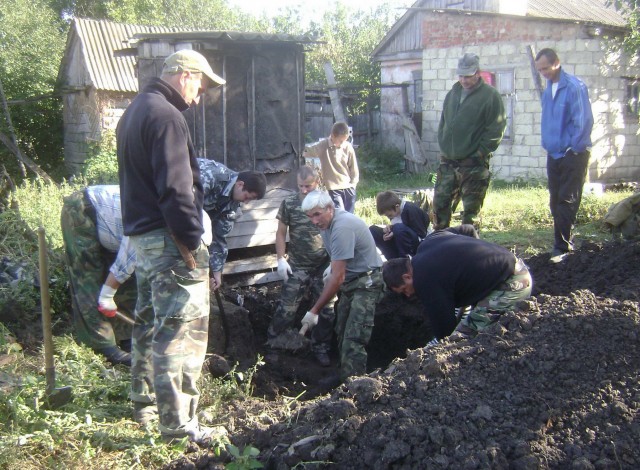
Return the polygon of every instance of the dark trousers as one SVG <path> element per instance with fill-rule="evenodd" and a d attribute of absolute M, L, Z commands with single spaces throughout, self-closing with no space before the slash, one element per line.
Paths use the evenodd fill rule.
<path fill-rule="evenodd" d="M 353 214 L 355 210 L 356 192 L 355 188 L 347 188 L 345 189 L 329 190 L 328 192 L 334 202 L 336 207 L 339 207 Z"/>
<path fill-rule="evenodd" d="M 403 223 L 400 223 L 392 225 L 393 237 L 386 242 L 383 238 L 383 228 L 377 225 L 373 225 L 369 227 L 371 233 L 374 239 L 375 243 L 387 260 L 395 258 L 405 257 L 408 255 L 414 256 L 419 243 L 419 238 L 415 231 Z"/>
<path fill-rule="evenodd" d="M 570 155 L 557 159 L 547 156 L 548 187 L 550 195 L 550 208 L 554 223 L 554 248 L 563 252 L 567 252 L 573 249 L 572 236 L 572 230 L 581 201 L 583 187 L 586 177 L 590 153 L 587 151 L 576 154 Z"/>

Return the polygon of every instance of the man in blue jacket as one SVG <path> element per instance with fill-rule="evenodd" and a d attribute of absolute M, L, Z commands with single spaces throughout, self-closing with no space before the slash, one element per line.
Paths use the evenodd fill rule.
<path fill-rule="evenodd" d="M 552 263 L 560 263 L 573 248 L 572 237 L 572 230 L 580 204 L 589 162 L 593 121 L 591 106 L 586 85 L 578 78 L 564 71 L 561 67 L 559 58 L 554 50 L 545 47 L 536 55 L 536 68 L 548 82 L 542 98 L 542 118 L 541 125 L 542 145 L 547 153 L 547 164 L 548 186 L 550 194 L 550 208 L 554 222 L 554 244 L 550 259 Z"/>

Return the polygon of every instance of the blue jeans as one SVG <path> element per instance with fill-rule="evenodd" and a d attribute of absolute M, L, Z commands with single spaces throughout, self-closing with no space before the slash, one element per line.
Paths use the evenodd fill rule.
<path fill-rule="evenodd" d="M 337 207 L 339 207 L 353 214 L 355 210 L 356 192 L 355 188 L 345 188 L 347 189 L 329 190 L 328 192 Z"/>

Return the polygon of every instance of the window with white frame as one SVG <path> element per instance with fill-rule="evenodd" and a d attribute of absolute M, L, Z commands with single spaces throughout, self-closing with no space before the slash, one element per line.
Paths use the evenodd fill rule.
<path fill-rule="evenodd" d="M 513 126 L 515 102 L 515 76 L 514 69 L 504 69 L 493 72 L 495 77 L 495 87 L 500 93 L 503 99 L 507 120 L 507 124 L 505 130 L 504 139 L 513 139 Z"/>

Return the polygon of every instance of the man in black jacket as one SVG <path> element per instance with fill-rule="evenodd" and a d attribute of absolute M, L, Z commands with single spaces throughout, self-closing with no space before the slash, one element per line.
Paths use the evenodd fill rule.
<path fill-rule="evenodd" d="M 158 416 L 161 435 L 165 441 L 186 437 L 197 443 L 204 443 L 211 439 L 212 429 L 200 427 L 196 413 L 199 394 L 196 382 L 200 376 L 207 345 L 209 305 L 209 252 L 201 239 L 203 232 L 203 187 L 195 151 L 183 113 L 192 104 L 197 104 L 209 81 L 213 84 L 222 85 L 226 82 L 213 72 L 205 57 L 193 50 L 181 50 L 165 58 L 161 78 L 153 78 L 129 106 L 119 122 L 117 130 L 117 148 L 124 234 L 129 236 L 136 251 L 136 271 L 138 295 L 135 324 L 132 336 L 131 398 L 134 404 L 134 420 L 143 424 Z"/>
<path fill-rule="evenodd" d="M 383 278 L 388 287 L 395 292 L 408 296 L 417 295 L 423 304 L 425 312 L 432 325 L 436 338 L 441 339 L 452 334 L 458 322 L 455 309 L 472 306 L 471 311 L 460 324 L 458 331 L 465 335 L 472 335 L 496 321 L 499 315 L 513 307 L 517 301 L 529 298 L 533 282 L 525 264 L 508 250 L 498 245 L 475 238 L 475 231 L 471 225 L 462 226 L 434 232 L 425 238 L 414 257 L 389 260 L 383 267 Z"/>

